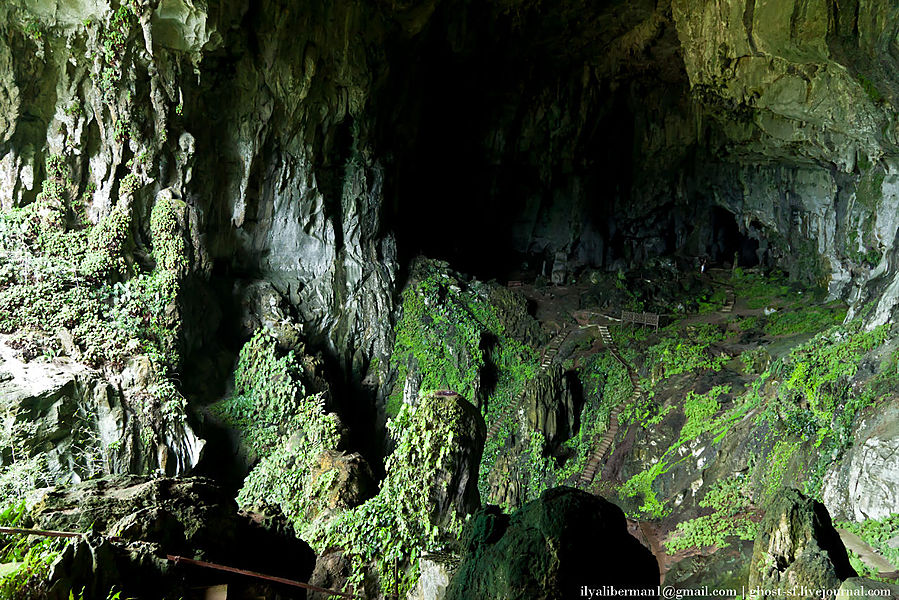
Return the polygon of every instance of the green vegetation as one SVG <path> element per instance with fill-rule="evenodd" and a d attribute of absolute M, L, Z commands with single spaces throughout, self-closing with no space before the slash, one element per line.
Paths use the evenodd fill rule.
<path fill-rule="evenodd" d="M 837 302 L 824 306 L 805 306 L 792 310 L 779 311 L 768 316 L 764 328 L 766 334 L 774 336 L 790 335 L 804 333 L 816 333 L 834 325 L 842 323 L 846 316 L 847 311 L 842 303 Z"/>
<path fill-rule="evenodd" d="M 122 0 L 121 4 L 114 12 L 108 25 L 101 30 L 99 37 L 99 53 L 94 53 L 94 58 L 98 63 L 93 73 L 93 77 L 96 84 L 100 89 L 105 103 L 115 103 L 116 84 L 123 78 L 122 65 L 132 31 L 137 28 L 141 8 L 138 0 Z"/>
<path fill-rule="evenodd" d="M 8 343 L 19 351 L 21 359 L 52 358 L 64 352 L 75 360 L 91 366 L 122 368 L 130 356 L 147 355 L 151 360 L 155 379 L 144 393 L 135 395 L 135 409 L 142 423 L 149 426 L 146 443 L 155 445 L 161 426 L 185 420 L 185 400 L 171 379 L 180 367 L 180 341 L 179 286 L 187 270 L 186 251 L 174 200 L 163 198 L 153 206 L 150 226 L 156 269 L 144 270 L 132 259 L 136 245 L 133 236 L 132 189 L 120 184 L 120 196 L 109 213 L 93 226 L 86 217 L 83 199 L 92 195 L 96 188 L 90 183 L 82 188 L 72 180 L 67 157 L 53 155 L 46 159 L 46 178 L 34 203 L 0 212 L 0 333 L 11 335 Z M 27 446 L 28 432 L 20 424 L 0 446 L 15 459 L 3 473 L 31 473 L 29 480 L 46 484 L 54 483 L 39 475 L 43 470 L 29 456 Z M 84 463 L 79 466 L 81 478 L 95 475 L 103 463 L 108 471 L 108 457 L 98 456 L 84 439 Z M 69 340 L 63 347 L 60 338 Z"/>
<path fill-rule="evenodd" d="M 875 103 L 879 103 L 883 101 L 883 96 L 873 82 L 862 74 L 858 74 L 858 81 L 864 91 L 871 101 Z"/>
<path fill-rule="evenodd" d="M 509 290 L 476 282 L 465 284 L 442 263 L 435 261 L 421 261 L 414 274 L 416 280 L 403 293 L 402 316 L 397 324 L 392 363 L 397 369 L 397 383 L 387 403 L 388 416 L 395 416 L 401 409 L 404 383 L 411 368 L 421 377 L 420 390 L 424 392 L 445 389 L 453 390 L 474 404 L 485 406 L 485 420 L 489 427 L 498 419 L 509 404 L 517 401 L 528 382 L 533 380 L 539 372 L 539 357 L 534 349 L 521 340 L 522 333 L 537 336 L 527 325 L 516 322 L 526 312 L 519 298 Z M 482 464 L 480 486 L 482 495 L 487 491 L 486 478 L 499 452 L 512 432 L 513 423 L 501 423 L 499 433 L 487 441 Z M 496 380 L 493 389 L 481 388 L 486 373 Z"/>
<path fill-rule="evenodd" d="M 59 538 L 45 538 L 30 536 L 0 534 L 0 564 L 17 564 L 16 568 L 6 572 L 0 578 L 0 597 L 13 600 L 40 597 L 52 563 L 66 544 L 66 540 Z M 0 527 L 22 527 L 27 525 L 24 501 L 14 503 L 0 512 Z"/>
<path fill-rule="evenodd" d="M 85 218 L 76 185 L 69 178 L 65 158 L 51 155 L 47 161 L 48 176 L 36 201 L 30 205 L 0 213 L 0 333 L 40 332 L 40 339 L 51 340 L 59 329 L 70 331 L 85 363 L 96 366 L 106 363 L 121 364 L 130 355 L 145 353 L 154 358 L 163 372 L 178 369 L 179 324 L 168 317 L 178 302 L 178 281 L 186 272 L 186 250 L 171 200 L 163 199 L 154 206 L 151 225 L 157 268 L 148 273 L 137 269 L 132 258 L 132 198 L 126 189 L 110 212 L 92 227 Z M 83 194 L 93 193 L 87 186 Z"/>
<path fill-rule="evenodd" d="M 716 482 L 710 486 L 704 497 L 699 502 L 699 507 L 711 509 L 711 513 L 678 524 L 674 534 L 666 544 L 667 551 L 672 553 L 694 547 L 701 548 L 709 546 L 720 548 L 728 548 L 731 539 L 753 540 L 758 528 L 748 517 L 751 507 L 749 494 L 748 477 L 734 476 Z"/>
<path fill-rule="evenodd" d="M 845 448 L 851 441 L 850 426 L 857 413 L 874 401 L 870 393 L 853 393 L 845 383 L 857 372 L 859 363 L 866 353 L 882 344 L 888 338 L 889 326 L 882 326 L 872 331 L 864 331 L 858 321 L 845 326 L 834 327 L 816 336 L 807 343 L 793 349 L 783 366 L 785 379 L 782 389 L 783 400 L 792 400 L 771 405 L 762 417 L 770 420 L 775 417 L 788 432 L 798 435 L 805 441 L 814 439 L 816 447 L 827 441 L 836 449 Z"/>
<path fill-rule="evenodd" d="M 891 547 L 888 542 L 899 534 L 899 513 L 894 513 L 882 520 L 870 519 L 860 522 L 834 522 L 835 527 L 848 530 L 857 535 L 866 543 L 895 566 L 899 565 L 899 548 Z M 857 558 L 852 563 L 861 576 L 877 578 L 875 573 L 868 567 L 860 562 Z"/>
<path fill-rule="evenodd" d="M 678 374 L 706 370 L 719 371 L 730 358 L 726 356 L 713 354 L 710 348 L 712 344 L 725 340 L 725 336 L 717 325 L 709 324 L 693 325 L 681 330 L 675 322 L 662 330 L 662 339 L 655 345 L 650 347 L 645 354 L 652 373 L 659 373 L 661 378 L 668 378 Z"/>
<path fill-rule="evenodd" d="M 763 495 L 765 500 L 771 500 L 777 492 L 784 487 L 786 475 L 794 455 L 800 447 L 800 442 L 791 442 L 781 439 L 776 441 L 774 446 L 765 458 L 764 464 L 766 469 L 763 479 L 764 483 L 764 488 Z"/>
<path fill-rule="evenodd" d="M 462 448 L 453 442 L 464 434 L 461 427 L 470 422 L 456 399 L 432 394 L 422 395 L 418 407 L 403 406 L 399 414 L 389 425 L 397 444 L 387 463 L 387 473 L 378 495 L 356 508 L 345 512 L 310 534 L 309 541 L 317 552 L 339 547 L 352 562 L 354 574 L 350 581 L 356 586 L 360 584 L 366 571 L 377 575 L 382 591 L 390 595 L 397 584 L 403 598 L 417 579 L 418 559 L 423 552 L 440 550 L 457 542 L 462 526 L 462 515 L 451 512 L 447 521 L 441 522 L 434 506 L 434 497 L 451 495 L 448 473 L 461 459 Z M 399 582 L 394 579 L 394 560 L 400 563 Z"/>
<path fill-rule="evenodd" d="M 26 23 L 24 28 L 24 32 L 26 36 L 36 43 L 42 42 L 43 38 L 43 29 L 40 23 L 36 21 L 30 21 Z"/>
<path fill-rule="evenodd" d="M 682 427 L 677 441 L 669 447 L 658 461 L 647 469 L 631 477 L 619 490 L 620 495 L 625 498 L 641 496 L 644 501 L 639 510 L 653 518 L 663 517 L 670 511 L 665 502 L 659 499 L 653 486 L 656 479 L 678 463 L 691 458 L 690 453 L 679 453 L 679 449 L 722 426 L 725 417 L 719 414 L 721 407 L 720 397 L 730 393 L 730 386 L 716 386 L 705 394 L 697 394 L 692 391 L 687 394 L 683 404 L 686 420 Z"/>
<path fill-rule="evenodd" d="M 63 112 L 68 116 L 81 116 L 85 113 L 80 99 L 76 97 Z"/>
<path fill-rule="evenodd" d="M 476 283 L 468 287 L 450 273 L 444 264 L 428 262 L 418 271 L 421 279 L 403 292 L 402 316 L 396 327 L 396 338 L 392 361 L 398 368 L 399 384 L 392 395 L 388 414 L 397 415 L 402 396 L 402 385 L 411 363 L 415 364 L 418 372 L 422 376 L 421 390 L 451 389 L 472 402 L 478 402 L 482 393 L 480 375 L 488 361 L 495 367 L 499 377 L 505 379 L 496 385 L 506 393 L 496 395 L 487 404 L 489 417 L 498 414 L 506 403 L 521 392 L 523 384 L 537 374 L 537 355 L 531 348 L 509 336 L 499 312 L 492 302 L 487 287 Z"/>
<path fill-rule="evenodd" d="M 765 275 L 740 272 L 735 274 L 733 281 L 736 295 L 741 298 L 745 298 L 748 309 L 756 309 L 771 306 L 792 306 L 802 301 L 803 294 L 795 283 L 791 283 L 785 274 L 779 272 L 775 272 Z"/>
<path fill-rule="evenodd" d="M 633 390 L 625 368 L 608 352 L 604 351 L 591 356 L 581 370 L 580 376 L 584 384 L 584 392 L 587 400 L 581 414 L 579 427 L 575 435 L 563 443 L 559 453 L 568 457 L 561 465 L 555 458 L 547 456 L 548 447 L 543 435 L 536 431 L 529 432 L 529 443 L 524 457 L 529 477 L 523 484 L 522 497 L 528 500 L 536 498 L 548 488 L 564 484 L 582 472 L 591 456 L 595 445 L 609 426 L 610 412 L 614 407 L 625 403 Z M 516 507 L 504 507 L 511 510 Z"/>
<path fill-rule="evenodd" d="M 243 507 L 270 502 L 280 505 L 299 531 L 304 531 L 322 509 L 327 486 L 321 481 L 317 487 L 313 485 L 313 469 L 322 453 L 340 445 L 339 422 L 335 414 L 324 414 L 320 408 L 324 398 L 320 395 L 307 395 L 303 381 L 304 371 L 301 359 L 292 351 L 280 353 L 274 338 L 260 329 L 241 349 L 235 373 L 234 393 L 212 407 L 234 430 L 240 432 L 244 441 L 260 460 L 247 477 L 238 495 L 238 501 Z"/>
<path fill-rule="evenodd" d="M 698 311 L 701 314 L 711 313 L 720 310 L 726 299 L 725 291 L 721 287 L 716 287 L 708 290 L 701 296 L 697 299 Z"/>
<path fill-rule="evenodd" d="M 752 375 L 758 375 L 765 371 L 770 362 L 771 358 L 770 354 L 763 348 L 756 348 L 742 352 L 739 357 L 744 366 L 744 373 Z"/>

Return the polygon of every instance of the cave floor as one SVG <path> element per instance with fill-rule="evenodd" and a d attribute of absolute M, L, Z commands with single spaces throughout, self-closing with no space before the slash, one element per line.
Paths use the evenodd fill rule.
<path fill-rule="evenodd" d="M 773 360 L 789 353 L 791 349 L 813 337 L 818 330 L 813 327 L 774 327 L 777 319 L 802 322 L 806 311 L 814 311 L 825 305 L 820 295 L 800 291 L 788 298 L 755 296 L 753 289 L 730 284 L 730 271 L 712 270 L 700 280 L 703 289 L 722 296 L 717 306 L 700 311 L 660 315 L 662 329 L 644 328 L 638 325 L 628 325 L 635 339 L 642 338 L 643 342 L 635 345 L 625 337 L 621 341 L 631 348 L 644 348 L 660 341 L 664 335 L 678 335 L 697 327 L 717 327 L 725 336 L 710 345 L 711 354 L 728 358 L 721 372 L 701 372 L 672 378 L 653 391 L 659 405 L 682 399 L 692 390 L 704 391 L 725 382 L 739 392 L 744 390 L 756 378 L 747 372 L 740 357 L 763 349 Z M 532 314 L 549 337 L 566 328 L 571 331 L 559 357 L 571 368 L 578 369 L 594 354 L 607 348 L 599 328 L 619 325 L 622 306 L 593 304 L 584 300 L 595 285 L 586 280 L 567 285 L 535 285 L 526 281 L 514 285 L 528 300 Z M 706 560 L 723 551 L 733 554 L 735 549 L 710 546 L 668 552 L 665 547 L 681 519 L 676 515 L 659 519 L 628 518 L 629 532 L 653 553 L 657 560 L 663 580 L 673 565 L 686 559 Z M 589 491 L 615 500 L 616 490 L 623 483 L 621 467 L 625 455 L 633 449 L 634 437 L 626 432 L 606 456 Z M 632 366 L 638 371 L 645 356 Z M 644 372 L 640 375 L 654 379 L 654 374 Z M 756 512 L 751 516 L 755 521 L 761 516 Z"/>

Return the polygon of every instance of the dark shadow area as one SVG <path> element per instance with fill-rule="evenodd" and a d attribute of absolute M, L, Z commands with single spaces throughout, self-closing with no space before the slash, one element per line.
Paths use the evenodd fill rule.
<path fill-rule="evenodd" d="M 741 232 L 732 213 L 720 207 L 714 206 L 711 210 L 710 222 L 712 231 L 709 249 L 710 258 L 713 263 L 724 264 L 733 264 L 735 256 L 740 267 L 753 267 L 759 264 L 758 252 L 759 246 L 758 241 L 750 238 Z"/>

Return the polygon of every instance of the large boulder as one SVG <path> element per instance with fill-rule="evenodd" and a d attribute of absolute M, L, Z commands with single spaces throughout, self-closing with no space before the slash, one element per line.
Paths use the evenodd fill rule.
<path fill-rule="evenodd" d="M 219 573 L 191 566 L 177 566 L 165 558 L 169 555 L 212 562 L 305 582 L 312 569 L 314 556 L 308 545 L 296 538 L 282 515 L 240 515 L 231 494 L 209 480 L 198 478 L 175 479 L 111 476 L 65 488 L 46 491 L 31 511 L 33 522 L 38 528 L 90 533 L 76 543 L 68 546 L 54 565 L 50 580 L 52 598 L 68 598 L 68 590 L 86 588 L 85 598 L 102 597 L 114 585 L 126 595 L 141 597 L 174 597 L 187 588 L 216 583 L 231 583 L 238 586 L 258 584 L 252 580 L 224 577 Z M 278 592 L 273 590 L 262 597 L 273 598 Z"/>
<path fill-rule="evenodd" d="M 749 581 L 749 589 L 777 590 L 780 595 L 791 598 L 810 598 L 814 590 L 837 589 L 846 578 L 857 576 L 850 564 L 847 552 L 824 505 L 804 496 L 794 489 L 784 489 L 770 505 L 760 526 L 753 552 Z M 812 590 L 806 594 L 802 590 Z"/>
<path fill-rule="evenodd" d="M 463 540 L 465 554 L 447 589 L 446 600 L 461 600 L 471 598 L 505 600 L 544 599 L 549 600 L 584 597 L 582 588 L 599 588 L 603 586 L 649 590 L 650 595 L 655 593 L 659 584 L 659 570 L 653 555 L 628 533 L 625 517 L 621 509 L 605 500 L 572 488 L 562 487 L 546 491 L 539 499 L 529 502 L 510 516 L 500 513 L 494 506 L 480 511 L 471 519 Z"/>

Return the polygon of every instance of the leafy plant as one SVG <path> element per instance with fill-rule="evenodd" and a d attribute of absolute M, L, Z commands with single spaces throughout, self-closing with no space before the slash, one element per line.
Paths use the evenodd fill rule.
<path fill-rule="evenodd" d="M 714 546 L 720 549 L 728 547 L 731 539 L 752 540 L 757 534 L 757 525 L 747 517 L 751 508 L 748 478 L 739 475 L 716 481 L 708 490 L 705 495 L 699 502 L 699 507 L 711 509 L 710 513 L 678 524 L 674 532 L 665 545 L 668 552 L 675 553 L 689 548 Z"/>

